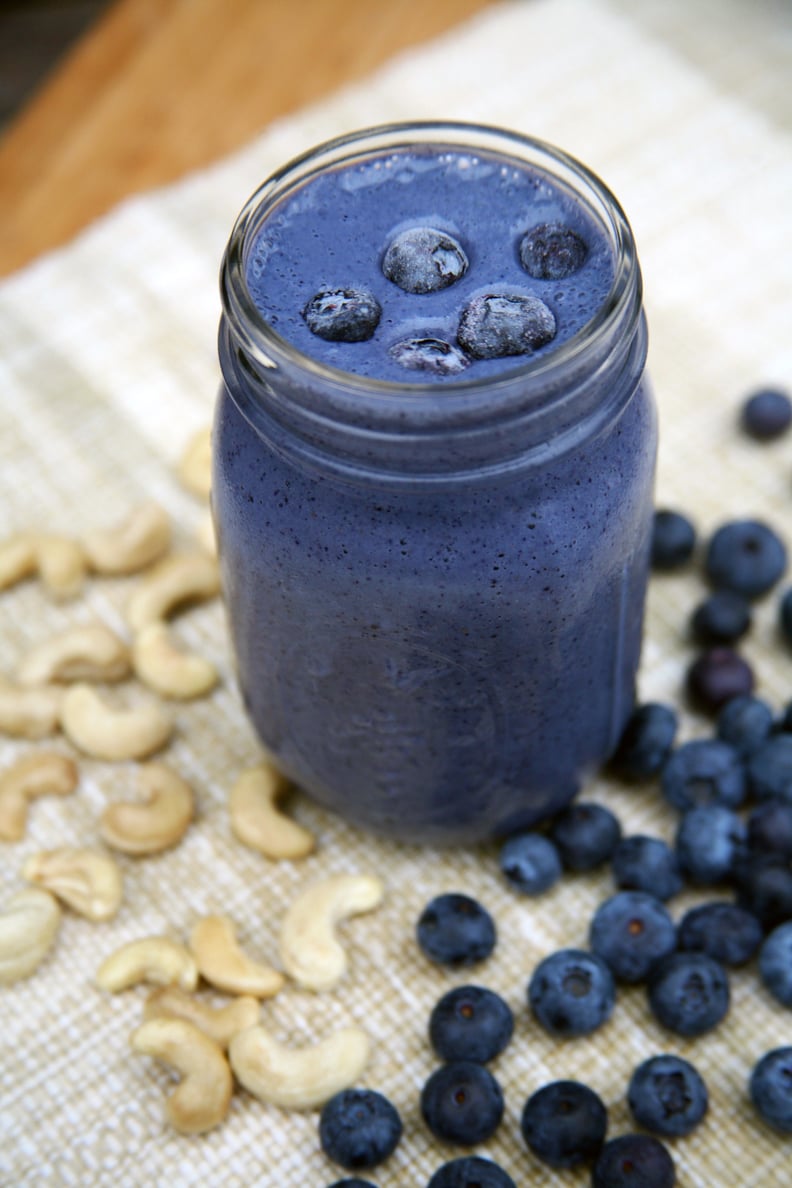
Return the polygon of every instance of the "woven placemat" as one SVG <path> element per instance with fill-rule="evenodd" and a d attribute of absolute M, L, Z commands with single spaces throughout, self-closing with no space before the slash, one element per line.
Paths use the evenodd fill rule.
<path fill-rule="evenodd" d="M 209 422 L 219 375 L 215 351 L 218 264 L 233 218 L 246 197 L 273 167 L 320 140 L 365 123 L 436 116 L 501 124 L 557 143 L 594 167 L 618 195 L 633 225 L 642 261 L 651 338 L 650 365 L 662 418 L 658 500 L 690 511 L 702 535 L 730 516 L 758 515 L 788 534 L 792 438 L 762 448 L 739 434 L 735 411 L 747 388 L 792 380 L 789 279 L 792 238 L 791 34 L 788 8 L 771 2 L 535 0 L 496 6 L 452 34 L 392 62 L 369 80 L 273 127 L 242 153 L 180 184 L 129 201 L 74 242 L 0 285 L 0 533 L 37 528 L 71 535 L 110 525 L 147 497 L 158 500 L 174 518 L 179 544 L 189 545 L 204 509 L 175 479 L 175 464 L 192 433 Z M 433 1142 L 419 1116 L 418 1091 L 436 1063 L 426 1039 L 427 1014 L 442 992 L 470 977 L 430 966 L 411 941 L 414 922 L 429 897 L 451 889 L 475 894 L 497 919 L 500 943 L 474 979 L 499 991 L 516 1012 L 515 1039 L 494 1067 L 508 1103 L 503 1125 L 481 1151 L 503 1163 L 519 1184 L 585 1184 L 588 1173 L 553 1173 L 527 1153 L 517 1125 L 525 1098 L 547 1080 L 572 1076 L 595 1087 L 609 1107 L 612 1135 L 631 1127 L 624 1094 L 632 1068 L 649 1054 L 670 1050 L 693 1059 L 710 1087 L 711 1113 L 694 1135 L 672 1146 L 682 1186 L 787 1184 L 790 1148 L 756 1119 L 745 1092 L 749 1070 L 762 1051 L 792 1040 L 792 1017 L 762 990 L 754 967 L 733 973 L 731 1014 L 713 1033 L 691 1044 L 664 1031 L 651 1019 L 642 988 L 622 990 L 611 1022 L 588 1040 L 558 1043 L 536 1027 L 525 1006 L 525 983 L 540 957 L 563 945 L 585 945 L 589 915 L 613 887 L 608 871 L 568 878 L 537 902 L 518 898 L 498 875 L 496 847 L 442 853 L 375 841 L 297 796 L 294 812 L 319 838 L 316 853 L 300 863 L 271 863 L 233 840 L 226 808 L 229 785 L 260 753 L 235 690 L 222 607 L 214 602 L 179 618 L 179 637 L 218 663 L 224 680 L 212 697 L 177 709 L 177 734 L 167 756 L 197 790 L 198 817 L 178 848 L 153 858 L 121 858 L 127 895 L 115 921 L 96 925 L 66 911 L 55 949 L 32 978 L 0 990 L 0 1184 L 321 1187 L 342 1176 L 318 1150 L 316 1113 L 279 1112 L 238 1091 L 225 1125 L 200 1138 L 181 1138 L 164 1123 L 163 1096 L 174 1084 L 168 1070 L 130 1052 L 127 1038 L 141 1016 L 142 991 L 109 997 L 93 985 L 101 959 L 124 941 L 153 932 L 184 938 L 199 914 L 226 912 L 250 953 L 276 964 L 280 920 L 297 891 L 328 872 L 378 872 L 388 887 L 383 907 L 344 926 L 350 970 L 338 989 L 317 995 L 289 987 L 262 1007 L 262 1019 L 281 1042 L 305 1044 L 353 1021 L 372 1036 L 372 1057 L 362 1082 L 387 1094 L 401 1111 L 406 1133 L 393 1158 L 369 1177 L 383 1188 L 425 1185 L 435 1167 L 456 1153 Z M 62 844 L 96 844 L 98 815 L 108 802 L 134 794 L 134 767 L 81 759 L 77 794 L 33 804 L 24 841 L 0 844 L 0 903 L 22 885 L 20 870 L 29 854 Z M 123 632 L 128 581 L 92 580 L 78 601 L 55 605 L 32 580 L 0 597 L 0 672 L 10 673 L 32 645 L 68 625 L 97 617 Z M 697 569 L 653 581 L 640 685 L 642 697 L 678 701 L 691 651 L 684 624 L 705 589 Z M 777 637 L 775 596 L 762 602 L 744 651 L 756 668 L 759 691 L 778 708 L 792 693 L 792 659 Z M 626 830 L 673 838 L 677 820 L 654 786 L 631 790 L 599 777 L 585 794 L 616 809 Z M 711 725 L 683 709 L 680 738 L 706 735 Z M 7 766 L 32 745 L 0 738 L 0 766 Z M 685 893 L 672 902 L 674 918 L 704 896 Z"/>

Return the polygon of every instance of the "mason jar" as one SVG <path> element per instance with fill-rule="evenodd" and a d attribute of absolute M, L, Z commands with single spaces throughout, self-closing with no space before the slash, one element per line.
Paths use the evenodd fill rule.
<path fill-rule="evenodd" d="M 369 129 L 320 146 L 277 172 L 249 199 L 233 230 L 223 262 L 219 350 L 223 378 L 213 431 L 213 503 L 225 600 L 242 698 L 265 749 L 285 774 L 317 801 L 360 826 L 403 841 L 463 845 L 530 827 L 562 809 L 613 749 L 634 704 L 648 568 L 657 432 L 653 399 L 644 372 L 647 340 L 639 265 L 630 228 L 615 198 L 585 166 L 547 144 L 497 129 L 463 124 L 418 123 Z M 597 230 L 613 261 L 607 294 L 593 314 L 572 337 L 476 376 L 474 367 L 439 383 L 411 370 L 402 381 L 345 371 L 293 343 L 262 312 L 251 290 L 250 253 L 272 213 L 317 177 L 407 153 L 463 151 L 476 161 L 528 170 L 572 198 Z M 487 236 L 485 208 L 476 234 Z"/>

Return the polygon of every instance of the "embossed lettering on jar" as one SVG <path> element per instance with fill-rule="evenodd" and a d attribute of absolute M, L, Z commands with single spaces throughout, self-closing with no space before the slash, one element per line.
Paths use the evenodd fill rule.
<path fill-rule="evenodd" d="M 316 799 L 361 825 L 404 840 L 457 844 L 522 829 L 566 805 L 588 771 L 610 754 L 632 709 L 648 563 L 656 434 L 653 401 L 643 374 L 646 348 L 639 268 L 629 227 L 613 196 L 584 167 L 549 146 L 504 132 L 470 125 L 416 124 L 367 131 L 325 145 L 283 169 L 252 197 L 233 231 L 224 262 L 220 356 L 224 379 L 215 420 L 213 495 L 223 581 L 242 692 L 251 719 L 278 765 Z M 405 366 L 393 343 L 428 339 L 465 354 L 465 336 L 455 337 L 465 308 L 488 295 L 549 309 L 556 329 L 551 340 L 516 321 L 492 339 L 505 353 L 474 352 L 463 369 Z M 468 264 L 440 287 L 407 290 L 383 272 L 382 257 L 397 233 L 428 225 L 457 244 Z M 381 309 L 380 321 L 365 341 L 330 341 L 313 334 L 301 314 L 313 294 L 328 288 L 368 292 Z M 520 240 L 536 225 L 562 222 L 587 244 L 576 271 L 561 278 L 530 275 L 520 262 Z"/>

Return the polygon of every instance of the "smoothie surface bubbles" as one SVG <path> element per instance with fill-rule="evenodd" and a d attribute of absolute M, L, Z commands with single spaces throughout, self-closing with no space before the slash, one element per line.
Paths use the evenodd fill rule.
<path fill-rule="evenodd" d="M 247 256 L 246 279 L 254 304 L 276 332 L 315 362 L 374 379 L 402 384 L 444 384 L 485 379 L 524 364 L 530 358 L 550 352 L 583 330 L 607 301 L 614 280 L 614 262 L 606 234 L 593 212 L 541 169 L 504 158 L 444 148 L 441 144 L 368 155 L 304 179 L 276 202 L 260 223 Z"/>

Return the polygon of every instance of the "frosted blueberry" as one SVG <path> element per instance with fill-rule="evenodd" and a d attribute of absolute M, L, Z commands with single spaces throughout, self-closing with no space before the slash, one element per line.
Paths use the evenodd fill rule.
<path fill-rule="evenodd" d="M 672 1188 L 676 1183 L 676 1173 L 673 1159 L 664 1145 L 653 1136 L 635 1133 L 622 1135 L 605 1143 L 592 1170 L 592 1188 L 649 1188 Z"/>
<path fill-rule="evenodd" d="M 560 879 L 562 872 L 562 864 L 557 848 L 551 840 L 540 833 L 528 832 L 511 836 L 503 844 L 499 855 L 500 869 L 512 887 L 525 895 L 540 895 Z"/>
<path fill-rule="evenodd" d="M 636 1121 L 645 1128 L 663 1136 L 676 1137 L 687 1135 L 700 1123 L 708 1109 L 708 1092 L 704 1081 L 693 1065 L 675 1054 L 661 1054 L 646 1060 L 634 1070 L 628 1089 L 628 1105 Z"/>
<path fill-rule="evenodd" d="M 400 341 L 391 346 L 388 352 L 391 358 L 406 369 L 426 372 L 438 375 L 452 375 L 461 373 L 468 366 L 470 361 L 459 348 L 443 340 L 431 337 L 415 337 Z"/>
<path fill-rule="evenodd" d="M 764 388 L 756 391 L 746 398 L 740 410 L 740 419 L 742 427 L 750 436 L 762 441 L 774 439 L 786 432 L 792 423 L 792 401 L 788 393 L 780 389 Z"/>
<path fill-rule="evenodd" d="M 595 954 L 575 949 L 565 949 L 553 953 L 539 962 L 530 979 L 528 989 L 529 1006 L 540 1025 L 551 1034 L 564 1037 L 585 1035 L 595 1030 L 607 1021 L 612 1013 L 616 994 L 613 976 L 607 964 Z"/>
<path fill-rule="evenodd" d="M 429 1078 L 422 1089 L 420 1103 L 423 1119 L 433 1135 L 445 1142 L 469 1146 L 484 1142 L 494 1134 L 502 1119 L 504 1108 L 503 1094 L 498 1082 L 484 1066 L 471 1061 L 452 1061 L 441 1066 Z"/>
<path fill-rule="evenodd" d="M 690 909 L 682 918 L 678 925 L 677 933 L 678 949 L 686 951 L 702 951 L 723 965 L 740 966 L 752 958 L 761 942 L 763 934 L 761 924 L 757 917 L 735 903 L 724 901 L 711 901 Z"/>
<path fill-rule="evenodd" d="M 514 1181 L 501 1167 L 489 1159 L 473 1155 L 445 1162 L 433 1175 L 426 1188 L 516 1188 Z"/>
<path fill-rule="evenodd" d="M 759 954 L 759 969 L 762 982 L 774 997 L 785 1006 L 792 1007 L 792 920 L 777 926 L 764 941 Z"/>
<path fill-rule="evenodd" d="M 792 1134 L 792 1047 L 780 1047 L 765 1054 L 757 1063 L 752 1071 L 749 1083 L 749 1090 L 752 1101 L 763 1120 L 780 1131 Z"/>
<path fill-rule="evenodd" d="M 521 1131 L 528 1147 L 539 1159 L 553 1167 L 567 1169 L 591 1161 L 596 1157 L 604 1142 L 607 1128 L 607 1111 L 601 1099 L 591 1088 L 579 1082 L 564 1080 L 550 1083 L 540 1088 L 526 1101 L 521 1118 Z"/>
<path fill-rule="evenodd" d="M 468 259 L 460 244 L 449 234 L 429 226 L 411 227 L 397 234 L 387 248 L 382 263 L 382 270 L 386 278 L 408 293 L 423 294 L 442 290 L 461 278 L 468 269 Z"/>
<path fill-rule="evenodd" d="M 350 288 L 346 289 L 322 289 L 313 296 L 303 309 L 302 315 L 311 332 L 324 340 L 349 343 L 365 341 L 372 337 L 380 320 L 381 308 L 375 297 L 366 290 Z"/>
<path fill-rule="evenodd" d="M 655 963 L 676 949 L 676 932 L 672 919 L 660 900 L 649 894 L 639 891 L 621 891 L 601 904 L 593 916 L 589 933 L 589 941 L 592 951 L 607 964 L 616 978 L 625 982 L 634 983 L 645 980 Z"/>
<path fill-rule="evenodd" d="M 716 588 L 731 590 L 748 599 L 754 599 L 767 592 L 780 578 L 786 569 L 787 555 L 784 543 L 772 529 L 760 520 L 730 521 L 721 526 L 710 539 L 706 554 L 705 565 L 708 578 Z"/>
<path fill-rule="evenodd" d="M 467 966 L 486 959 L 494 949 L 497 935 L 494 922 L 488 911 L 473 898 L 459 893 L 446 893 L 435 897 L 424 907 L 416 927 L 416 936 L 420 948 L 429 959 L 440 964 L 456 966 Z"/>
<path fill-rule="evenodd" d="M 662 1025 L 679 1035 L 687 1037 L 699 1036 L 715 1027 L 725 1016 L 729 1007 L 730 998 L 728 977 L 722 966 L 703 952 L 674 952 L 654 966 L 649 983 L 649 1002 L 653 1015 Z"/>
<path fill-rule="evenodd" d="M 529 354 L 550 342 L 556 335 L 556 318 L 545 302 L 531 296 L 499 293 L 490 293 L 472 298 L 461 315 L 457 336 L 460 346 L 475 359 L 488 359 Z"/>
<path fill-rule="evenodd" d="M 399 1142 L 402 1132 L 402 1123 L 397 1110 L 385 1096 L 373 1090 L 361 1089 L 346 1089 L 331 1097 L 322 1108 L 319 1124 L 320 1145 L 325 1154 L 336 1163 L 349 1170 L 366 1169 L 377 1166 L 389 1157 Z"/>
<path fill-rule="evenodd" d="M 519 249 L 520 262 L 527 273 L 537 279 L 559 280 L 571 275 L 582 267 L 587 254 L 586 244 L 572 229 L 562 223 L 543 223 L 532 228 L 521 239 Z"/>

